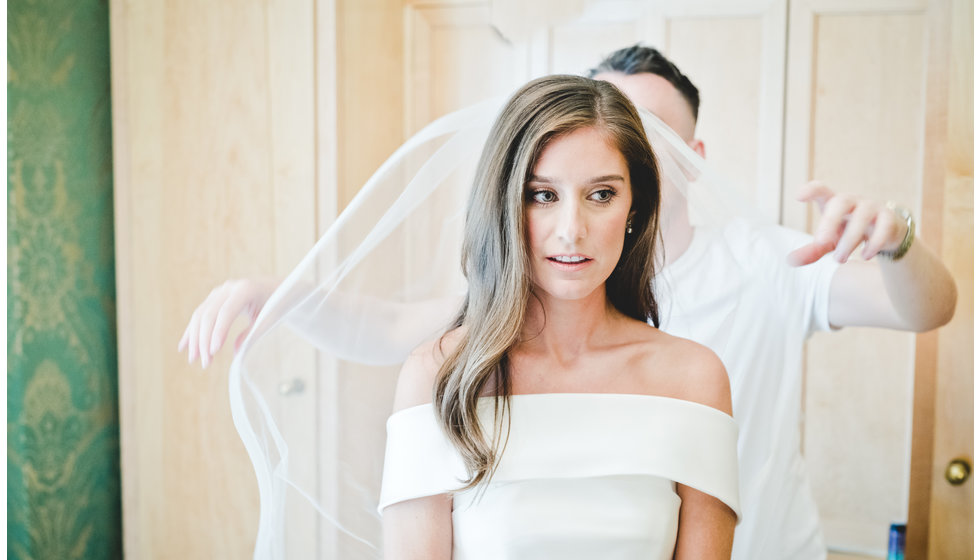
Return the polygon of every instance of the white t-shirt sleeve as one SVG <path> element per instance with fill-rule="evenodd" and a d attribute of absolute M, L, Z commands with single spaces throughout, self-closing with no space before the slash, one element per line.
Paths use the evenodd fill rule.
<path fill-rule="evenodd" d="M 788 264 L 786 257 L 790 252 L 811 242 L 813 238 L 811 235 L 781 226 L 768 226 L 763 229 L 763 234 L 767 242 L 772 246 L 777 258 L 777 268 L 779 273 L 787 275 L 788 284 L 794 289 L 793 300 L 803 314 L 805 331 L 808 335 L 816 331 L 827 331 L 834 330 L 829 320 L 829 303 L 831 282 L 840 264 L 832 258 L 832 254 L 826 255 L 813 264 L 797 267 Z"/>

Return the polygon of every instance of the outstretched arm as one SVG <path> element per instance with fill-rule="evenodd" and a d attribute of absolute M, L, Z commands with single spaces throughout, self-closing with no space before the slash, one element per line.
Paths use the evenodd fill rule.
<path fill-rule="evenodd" d="M 898 250 L 909 231 L 905 220 L 881 202 L 835 192 L 820 182 L 812 181 L 801 189 L 798 197 L 801 201 L 817 203 L 822 213 L 813 242 L 792 252 L 789 256 L 790 263 L 799 266 L 811 264 L 829 252 L 842 263 L 831 281 L 828 315 L 831 325 L 836 327 L 853 326 L 868 326 L 922 332 L 944 325 L 952 318 L 957 296 L 955 284 L 949 271 L 938 257 L 920 239 L 915 239 L 904 256 L 895 260 L 877 256 L 881 251 L 890 252 Z M 862 260 L 846 260 L 863 244 L 859 254 Z"/>
<path fill-rule="evenodd" d="M 287 317 L 288 324 L 294 331 L 314 345 L 345 359 L 374 364 L 396 364 L 402 362 L 412 349 L 447 325 L 463 301 L 460 295 L 409 303 L 394 302 L 368 296 L 337 292 L 329 294 L 317 292 L 311 285 L 306 291 L 307 296 Z M 203 367 L 207 367 L 216 353 L 222 348 L 237 317 L 246 315 L 250 324 L 236 338 L 236 350 L 251 330 L 257 317 L 278 285 L 279 281 L 264 279 L 241 279 L 228 281 L 215 288 L 193 313 L 178 346 L 179 351 L 187 350 L 189 363 L 199 358 Z"/>

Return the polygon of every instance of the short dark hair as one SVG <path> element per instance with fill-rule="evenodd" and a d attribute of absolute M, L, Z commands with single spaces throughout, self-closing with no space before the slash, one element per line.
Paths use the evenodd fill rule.
<path fill-rule="evenodd" d="M 700 102 L 699 91 L 687 77 L 669 60 L 655 48 L 638 45 L 620 49 L 607 56 L 595 67 L 588 72 L 588 76 L 593 78 L 598 74 L 604 72 L 618 72 L 628 75 L 643 73 L 651 73 L 662 77 L 672 84 L 682 95 L 688 103 L 696 120 L 698 116 Z"/>

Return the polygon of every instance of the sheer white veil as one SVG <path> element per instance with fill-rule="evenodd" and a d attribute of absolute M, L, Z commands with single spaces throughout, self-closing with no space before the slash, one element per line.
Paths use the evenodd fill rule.
<path fill-rule="evenodd" d="M 385 439 L 385 428 L 399 365 L 414 347 L 440 334 L 452 321 L 466 290 L 459 260 L 464 211 L 475 168 L 490 127 L 506 100 L 495 98 L 437 119 L 406 142 L 378 169 L 343 213 L 278 288 L 264 308 L 231 365 L 229 385 L 232 416 L 255 469 L 262 508 L 254 558 L 381 558 L 380 516 L 377 512 Z M 686 204 L 693 225 L 717 227 L 735 218 L 760 218 L 682 139 L 651 113 L 639 111 L 660 167 L 664 205 Z"/>

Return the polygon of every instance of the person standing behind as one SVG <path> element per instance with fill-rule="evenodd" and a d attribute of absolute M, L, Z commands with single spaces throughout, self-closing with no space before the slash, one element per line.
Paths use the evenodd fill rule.
<path fill-rule="evenodd" d="M 716 352 L 730 375 L 734 415 L 739 427 L 739 466 L 743 516 L 736 530 L 732 557 L 737 560 L 826 558 L 818 511 L 807 480 L 800 440 L 803 344 L 811 333 L 851 326 L 867 326 L 921 332 L 942 326 L 951 319 L 956 300 L 956 288 L 948 269 L 926 245 L 914 238 L 914 222 L 908 211 L 882 202 L 836 192 L 816 180 L 800 188 L 798 199 L 818 204 L 821 214 L 814 237 L 780 226 L 758 226 L 739 219 L 720 227 L 692 227 L 685 205 L 665 200 L 661 214 L 666 266 L 656 280 L 663 311 L 661 330 L 704 344 Z M 588 73 L 591 77 L 614 84 L 637 104 L 658 116 L 703 158 L 705 144 L 695 136 L 700 94 L 690 80 L 656 49 L 638 45 L 615 51 Z M 847 260 L 857 250 L 859 259 Z"/>

